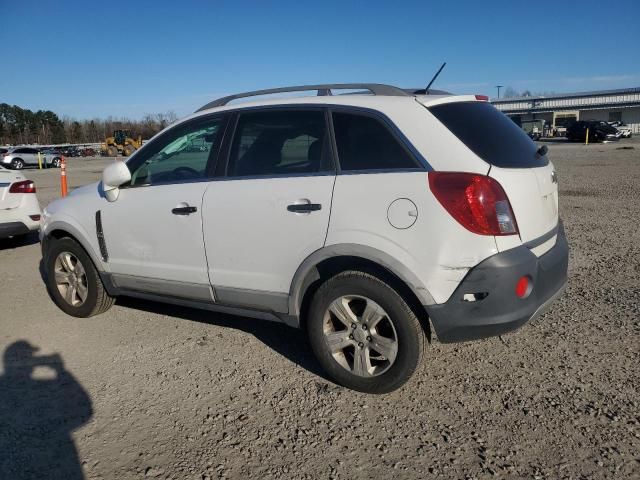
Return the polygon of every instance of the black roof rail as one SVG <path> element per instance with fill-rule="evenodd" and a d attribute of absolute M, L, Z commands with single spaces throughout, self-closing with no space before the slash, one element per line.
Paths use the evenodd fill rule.
<path fill-rule="evenodd" d="M 231 95 L 217 99 L 199 108 L 197 112 L 208 109 L 223 106 L 232 101 L 241 98 L 264 95 L 291 92 L 317 90 L 319 96 L 325 96 L 332 95 L 331 90 L 350 89 L 358 89 L 368 91 L 373 95 L 388 96 L 410 96 L 411 94 L 407 91 L 397 87 L 383 84 L 367 83 L 345 83 L 343 84 L 328 84 L 306 85 L 267 89 L 248 92 Z"/>

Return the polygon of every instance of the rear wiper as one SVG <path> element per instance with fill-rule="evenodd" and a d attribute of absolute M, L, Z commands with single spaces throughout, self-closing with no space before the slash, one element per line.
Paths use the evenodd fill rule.
<path fill-rule="evenodd" d="M 545 156 L 548 152 L 548 147 L 545 145 L 543 145 L 537 149 L 536 154 L 537 157 L 541 157 Z"/>

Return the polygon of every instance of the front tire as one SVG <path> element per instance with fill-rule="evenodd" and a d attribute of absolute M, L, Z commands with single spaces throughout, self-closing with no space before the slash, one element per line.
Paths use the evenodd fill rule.
<path fill-rule="evenodd" d="M 54 240 L 46 255 L 45 266 L 47 287 L 51 296 L 59 308 L 68 314 L 76 317 L 85 318 L 102 313 L 109 309 L 115 301 L 114 297 L 109 296 L 92 261 L 82 246 L 70 238 Z"/>
<path fill-rule="evenodd" d="M 397 389 L 407 382 L 421 361 L 425 347 L 425 333 L 417 317 L 401 296 L 390 286 L 378 278 L 366 273 L 357 271 L 349 271 L 338 274 L 327 281 L 317 290 L 310 306 L 307 328 L 308 337 L 315 356 L 330 378 L 343 386 L 366 393 L 387 393 Z"/>
<path fill-rule="evenodd" d="M 57 157 L 53 159 L 52 163 L 53 167 L 58 168 L 60 168 L 61 164 L 61 159 Z"/>
<path fill-rule="evenodd" d="M 21 170 L 24 166 L 24 163 L 22 159 L 14 159 L 11 164 L 12 168 L 17 170 Z"/>

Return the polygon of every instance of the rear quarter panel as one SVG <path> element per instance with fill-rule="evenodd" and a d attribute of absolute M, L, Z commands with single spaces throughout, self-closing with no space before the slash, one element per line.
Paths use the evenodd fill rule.
<path fill-rule="evenodd" d="M 337 176 L 334 192 L 332 209 L 326 245 L 359 244 L 380 250 L 390 255 L 414 273 L 431 295 L 437 304 L 447 300 L 470 268 L 497 252 L 494 236 L 480 236 L 467 231 L 448 214 L 431 193 L 428 184 L 427 171 L 419 172 L 343 174 Z M 417 219 L 411 227 L 404 229 L 397 229 L 390 224 L 387 213 L 391 203 L 398 198 L 407 198 L 414 202 L 418 209 Z"/>

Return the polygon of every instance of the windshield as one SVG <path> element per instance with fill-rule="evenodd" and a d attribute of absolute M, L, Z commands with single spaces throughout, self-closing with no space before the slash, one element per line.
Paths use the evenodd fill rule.
<path fill-rule="evenodd" d="M 537 146 L 520 127 L 515 124 L 511 119 L 487 102 L 452 102 L 429 107 L 430 112 L 473 152 L 489 164 L 499 167 L 510 168 L 532 168 L 544 166 L 548 164 L 546 157 L 537 155 Z"/>

